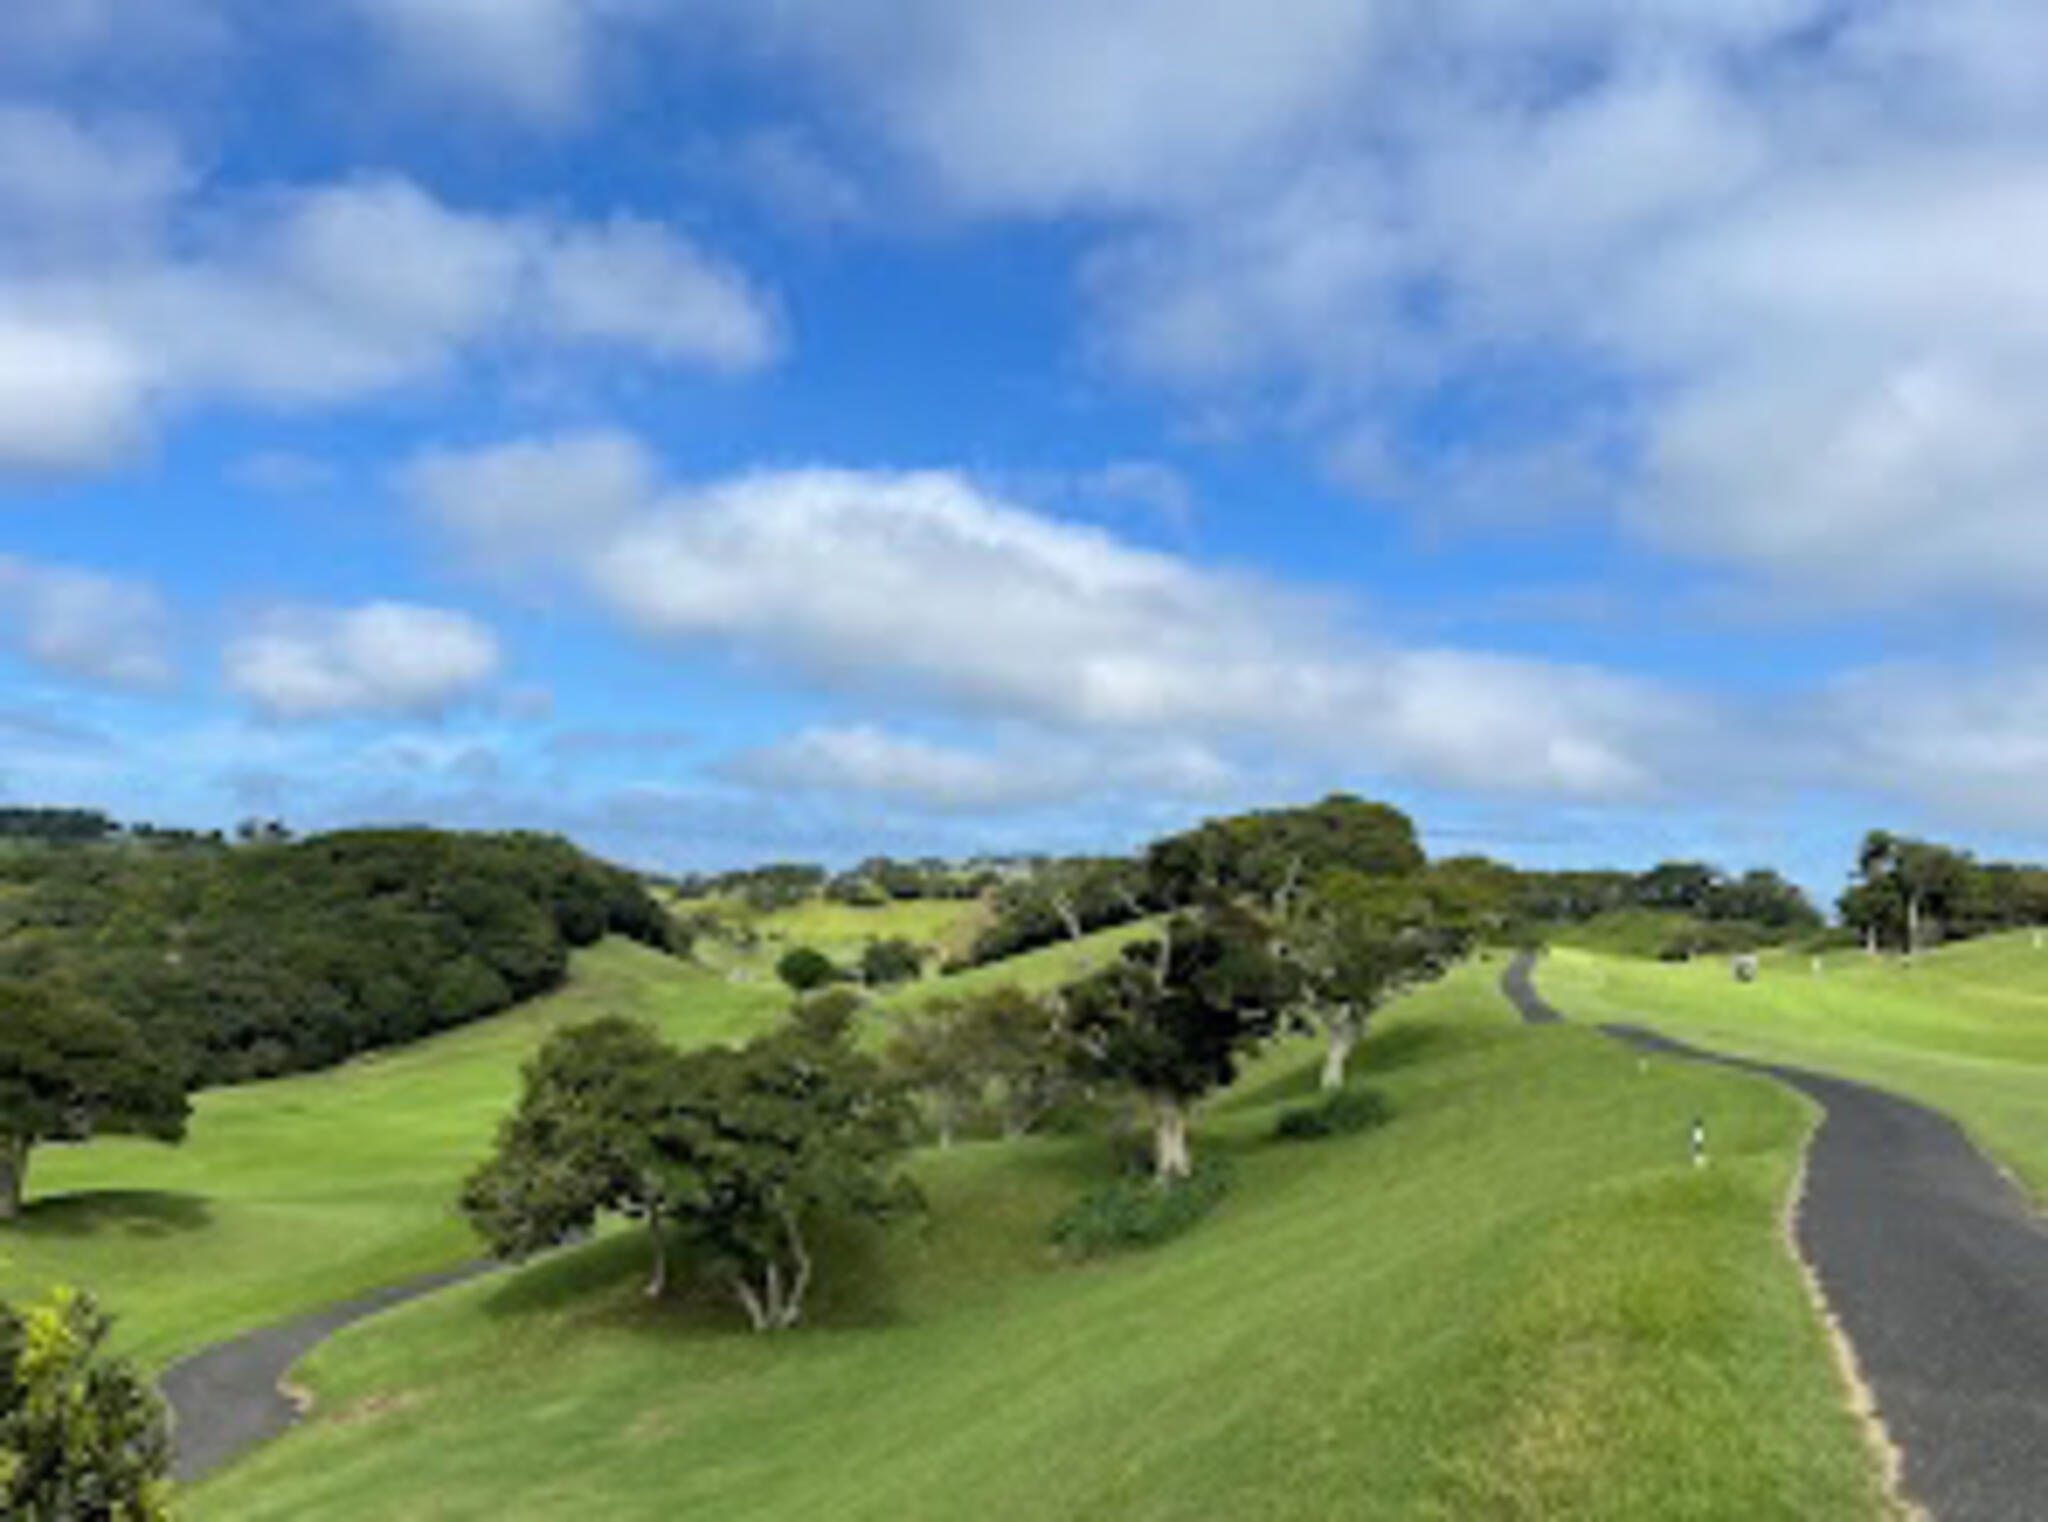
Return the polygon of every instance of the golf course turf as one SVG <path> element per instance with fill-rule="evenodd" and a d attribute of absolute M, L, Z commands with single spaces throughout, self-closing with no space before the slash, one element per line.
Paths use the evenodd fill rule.
<path fill-rule="evenodd" d="M 1315 1051 L 1278 1049 L 1203 1114 L 1197 1147 L 1230 1158 L 1236 1185 L 1218 1213 L 1187 1237 L 1145 1254 L 1075 1266 L 1049 1252 L 1045 1225 L 1110 1166 L 1099 1136 L 966 1145 L 917 1159 L 932 1209 L 922 1225 L 886 1234 L 844 1233 L 824 1250 L 812 1324 L 785 1337 L 753 1337 L 723 1295 L 699 1290 L 651 1307 L 636 1292 L 646 1246 L 622 1234 L 376 1317 L 324 1344 L 297 1373 L 320 1399 L 313 1421 L 190 1492 L 194 1517 L 1055 1517 L 1870 1517 L 1883 1511 L 1877 1481 L 1779 1228 L 1811 1112 L 1772 1085 L 1687 1064 L 1639 1064 L 1588 1032 L 1524 1032 L 1492 987 L 1498 967 L 1469 969 L 1400 1005 L 1359 1055 L 1357 1079 L 1386 1093 L 1395 1119 L 1367 1134 L 1305 1146 L 1270 1140 L 1277 1110 L 1309 1097 Z M 1683 1127 L 1703 1107 L 1715 1113 L 1724 1157 L 1704 1175 L 1686 1163 Z"/>

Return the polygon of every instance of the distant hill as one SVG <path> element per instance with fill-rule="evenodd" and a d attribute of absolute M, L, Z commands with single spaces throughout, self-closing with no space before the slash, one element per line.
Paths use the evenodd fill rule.
<path fill-rule="evenodd" d="M 341 832 L 296 842 L 103 844 L 89 832 L 67 845 L 16 846 L 0 862 L 0 977 L 46 980 L 129 1019 L 202 1086 L 308 1070 L 474 1020 L 558 986 L 566 974 L 569 950 L 615 933 L 664 949 L 679 949 L 682 935 L 635 875 L 589 857 L 563 839 L 535 834 L 458 834 L 422 829 Z"/>

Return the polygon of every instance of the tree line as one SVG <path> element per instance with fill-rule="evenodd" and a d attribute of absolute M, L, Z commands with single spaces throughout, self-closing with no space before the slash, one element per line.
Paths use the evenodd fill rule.
<path fill-rule="evenodd" d="M 495 1251 L 514 1258 L 580 1237 L 606 1212 L 642 1221 L 653 1243 L 652 1295 L 666 1287 L 672 1246 L 728 1287 L 758 1331 L 796 1325 L 815 1275 L 814 1227 L 834 1213 L 886 1220 L 919 1207 L 901 1158 L 922 1135 L 947 1144 L 960 1129 L 993 1114 L 1008 1135 L 1035 1131 L 1060 1111 L 1128 1099 L 1146 1116 L 1152 1177 L 1163 1192 L 1193 1187 L 1192 1116 L 1202 1099 L 1233 1082 L 1246 1056 L 1283 1031 L 1315 1030 L 1325 1039 L 1322 1086 L 1335 1094 L 1374 1012 L 1403 989 L 1439 976 L 1499 922 L 1461 874 L 1430 869 L 1407 817 L 1384 805 L 1337 798 L 1309 808 L 1226 821 L 1159 843 L 1142 858 L 1141 902 L 1178 903 L 1108 963 L 1045 995 L 1008 986 L 970 997 L 941 997 L 898 1017 L 878 1058 L 855 1044 L 863 997 L 844 985 L 800 994 L 783 1027 L 740 1048 L 679 1053 L 646 1028 L 613 1017 L 557 1032 L 528 1065 L 520 1101 L 461 1197 L 464 1210 Z"/>
<path fill-rule="evenodd" d="M 316 1069 L 478 1019 L 556 987 L 566 975 L 570 950 L 616 933 L 668 950 L 687 950 L 678 930 L 632 874 L 592 859 L 562 839 L 530 834 L 471 835 L 407 829 L 354 831 L 218 850 L 45 849 L 0 855 L 0 1219 L 16 1213 L 32 1146 L 116 1129 L 175 1140 L 191 1088 Z"/>

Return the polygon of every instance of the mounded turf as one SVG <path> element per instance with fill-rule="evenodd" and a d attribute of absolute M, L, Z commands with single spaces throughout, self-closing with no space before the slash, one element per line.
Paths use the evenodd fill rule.
<path fill-rule="evenodd" d="M 473 1258 L 481 1249 L 453 1204 L 461 1179 L 482 1155 L 517 1094 L 519 1067 L 551 1028 L 615 1012 L 648 1020 L 683 1045 L 741 1039 L 779 1020 L 790 997 L 772 975 L 772 946 L 747 962 L 747 982 L 668 958 L 618 940 L 577 954 L 565 989 L 506 1015 L 331 1071 L 201 1094 L 185 1144 L 175 1148 L 118 1138 L 35 1151 L 29 1180 L 30 1208 L 20 1224 L 0 1229 L 0 1298 L 37 1296 L 58 1282 L 87 1287 L 117 1314 L 120 1346 L 159 1366 L 209 1343 Z M 1083 956 L 1107 956 L 1114 936 L 1058 947 L 952 980 L 928 979 L 906 998 L 1007 980 L 1041 988 L 1064 979 Z M 875 935 L 905 934 L 925 905 L 856 910 Z"/>
<path fill-rule="evenodd" d="M 1850 951 L 1828 955 L 1816 976 L 1809 956 L 1767 955 L 1759 981 L 1739 986 L 1721 957 L 1680 965 L 1648 963 L 1561 949 L 1547 957 L 1539 977 L 1544 994 L 1584 1023 L 1639 1023 L 1711 1049 L 1839 1074 L 1912 1098 L 1952 1116 L 1984 1149 L 2020 1177 L 2038 1203 L 2048 1197 L 2048 954 L 2025 932 L 1947 946 L 1908 962 Z"/>
<path fill-rule="evenodd" d="M 1217 1215 L 1163 1249 L 1082 1267 L 1059 1263 L 1043 1245 L 1046 1222 L 1108 1167 L 1099 1137 L 972 1145 L 917 1160 L 933 1206 L 923 1227 L 827 1244 L 814 1325 L 784 1338 L 755 1338 L 716 1294 L 650 1307 L 637 1294 L 645 1244 L 626 1233 L 369 1321 L 328 1344 L 302 1372 L 321 1398 L 316 1420 L 186 1498 L 198 1519 L 321 1518 L 1088 1518 L 1852 1518 L 1879 1514 L 1872 1464 L 1841 1401 L 1826 1346 L 1782 1242 L 1780 1214 L 1812 1114 L 1777 1086 L 1688 1063 L 1644 1062 L 1585 1030 L 1520 1030 L 1493 990 L 1499 966 L 1471 968 L 1404 1004 L 1360 1054 L 1357 1077 L 1389 1095 L 1395 1119 L 1361 1136 L 1303 1145 L 1269 1140 L 1277 1107 L 1306 1098 L 1316 1056 L 1298 1047 L 1278 1052 L 1203 1116 L 1197 1146 L 1232 1154 L 1237 1185 Z M 1686 1163 L 1685 1129 L 1696 1112 L 1710 1116 L 1718 1158 L 1702 1172 Z"/>
<path fill-rule="evenodd" d="M 177 1148 L 111 1137 L 86 1146 L 37 1148 L 30 1167 L 30 1207 L 19 1225 L 0 1229 L 0 1296 L 19 1299 L 60 1282 L 88 1287 L 119 1317 L 118 1336 L 127 1350 L 157 1364 L 226 1336 L 477 1256 L 478 1244 L 454 1208 L 459 1180 L 482 1154 L 517 1092 L 519 1066 L 551 1027 L 616 1011 L 654 1020 L 673 1040 L 696 1042 L 732 1039 L 772 1023 L 785 1004 L 780 988 L 737 986 L 628 942 L 614 941 L 578 954 L 566 989 L 504 1016 L 326 1072 L 198 1095 L 187 1141 Z"/>

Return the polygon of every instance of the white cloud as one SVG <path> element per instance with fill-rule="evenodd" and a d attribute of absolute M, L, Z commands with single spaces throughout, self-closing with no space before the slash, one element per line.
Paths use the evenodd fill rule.
<path fill-rule="evenodd" d="M 71 169 L 43 180 L 26 171 L 11 175 L 0 155 L 0 230 L 10 214 L 44 235 L 0 239 L 0 467 L 93 466 L 132 450 L 166 408 L 208 400 L 283 409 L 339 406 L 443 379 L 472 356 L 605 350 L 651 363 L 740 373 L 770 362 L 781 341 L 773 306 L 742 274 L 661 225 L 622 218 L 585 224 L 547 215 L 468 212 L 446 205 L 410 180 L 388 176 L 272 191 L 164 199 L 175 179 L 148 138 L 88 137 L 80 127 Z M 100 212 L 127 207 L 125 221 Z"/>
<path fill-rule="evenodd" d="M 1239 780 L 1236 768 L 1208 747 L 1189 742 L 1107 746 L 1047 735 L 1014 738 L 991 750 L 970 750 L 861 725 L 811 728 L 773 744 L 729 758 L 716 771 L 728 779 L 771 792 L 812 791 L 879 798 L 927 812 L 976 814 L 1068 803 L 1079 797 L 1130 788 L 1182 798 L 1217 798 Z"/>
<path fill-rule="evenodd" d="M 758 368 L 774 358 L 779 346 L 777 317 L 747 279 L 734 268 L 711 258 L 659 225 L 637 219 L 616 218 L 604 226 L 564 230 L 539 268 L 539 298 L 547 325 L 567 339 L 639 347 L 664 358 L 738 372 Z"/>
<path fill-rule="evenodd" d="M 476 621 L 460 613 L 391 603 L 377 603 L 346 611 L 283 610 L 231 642 L 223 657 L 226 685 L 271 719 L 298 720 L 363 715 L 427 715 L 441 712 L 474 693 L 498 673 L 501 657 L 496 636 Z"/>
<path fill-rule="evenodd" d="M 599 429 L 505 444 L 474 451 L 433 450 L 416 457 L 399 472 L 400 492 L 482 564 L 502 569 L 535 559 L 546 561 L 568 547 L 591 546 L 654 498 L 659 486 L 659 465 L 640 441 L 617 430 Z"/>
<path fill-rule="evenodd" d="M 168 611 L 160 595 L 148 584 L 83 570 L 0 555 L 0 642 L 30 661 L 77 677 L 121 687 L 152 688 L 167 684 L 173 675 Z"/>
<path fill-rule="evenodd" d="M 1690 718 L 1687 708 L 1647 687 L 1593 671 L 1472 652 L 1394 648 L 1347 632 L 1334 604 L 1134 546 L 1103 530 L 1030 512 L 947 472 L 897 474 L 815 469 L 754 474 L 655 496 L 622 511 L 620 488 L 640 480 L 638 456 L 633 471 L 591 470 L 584 445 L 556 442 L 435 458 L 409 472 L 418 499 L 441 521 L 495 544 L 507 515 L 530 525 L 517 542 L 575 576 L 614 614 L 649 639 L 743 650 L 835 690 L 906 697 L 950 712 L 1026 722 L 1078 735 L 1275 745 L 1461 786 L 1605 796 L 1654 788 L 1664 733 Z M 567 481 L 553 507 L 595 497 L 601 512 L 567 511 L 547 524 L 526 515 L 511 484 L 523 474 Z M 591 453 L 601 465 L 619 450 L 615 440 Z"/>
<path fill-rule="evenodd" d="M 1808 761 L 1815 775 L 1839 784 L 1841 780 L 1933 811 L 1940 818 L 1971 826 L 2048 828 L 2048 798 L 2041 781 L 2048 773 L 2048 667 L 2034 659 L 2015 659 L 2001 667 L 1903 663 L 1855 671 L 1835 681 L 1816 703 L 1806 722 Z"/>
<path fill-rule="evenodd" d="M 2048 13 L 2036 1 L 1788 0 L 1566 0 L 1535 6 L 1500 0 L 1306 0 L 1279 26 L 1252 0 L 1094 0 L 1021 6 L 1006 0 L 787 0 L 754 23 L 832 82 L 846 119 L 867 122 L 917 177 L 969 214 L 1097 217 L 1086 273 L 1093 348 L 1129 372 L 1322 438 L 1348 478 L 1424 511 L 1498 519 L 1487 495 L 1594 501 L 1650 544 L 1753 573 L 1795 599 L 1886 604 L 1992 594 L 2025 603 L 2048 568 L 2048 452 L 2030 400 L 2048 385 Z M 1541 437 L 1472 435 L 1455 470 L 1375 458 L 1403 418 L 1448 393 L 1473 425 L 1538 410 Z M 1548 447 L 1548 437 L 1597 441 L 1590 460 Z"/>
<path fill-rule="evenodd" d="M 449 88 L 542 123 L 558 122 L 575 114 L 583 103 L 594 42 L 591 24 L 594 7 L 585 0 L 353 0 L 353 5 L 409 72 L 438 88 Z"/>

